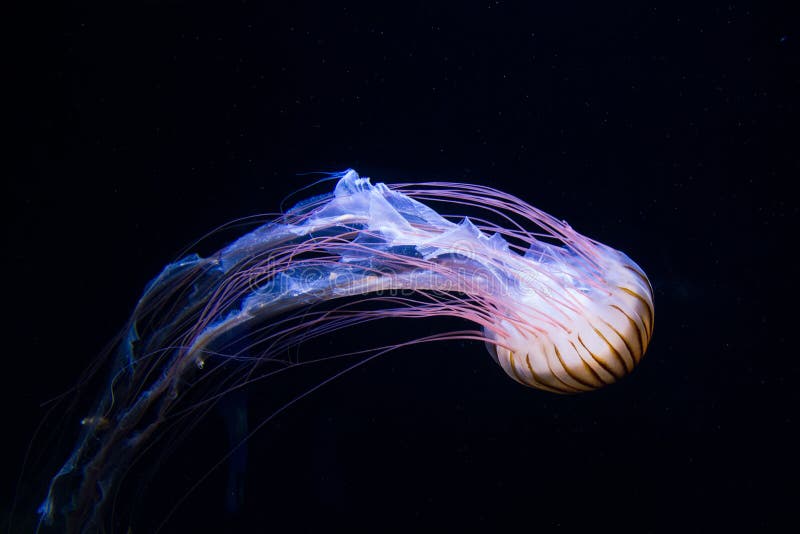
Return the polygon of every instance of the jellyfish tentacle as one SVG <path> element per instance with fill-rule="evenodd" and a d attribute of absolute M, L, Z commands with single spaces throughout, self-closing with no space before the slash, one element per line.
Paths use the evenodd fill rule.
<path fill-rule="evenodd" d="M 462 338 L 482 340 L 502 369 L 517 382 L 549 392 L 572 394 L 593 390 L 624 378 L 640 363 L 654 332 L 653 289 L 642 269 L 622 253 L 578 233 L 567 224 L 509 194 L 484 186 L 442 182 L 426 184 L 373 184 L 350 169 L 340 174 L 334 192 L 299 204 L 281 216 L 249 232 L 207 258 L 191 255 L 169 265 L 147 286 L 118 342 L 111 384 L 92 412 L 73 452 L 51 482 L 47 498 L 40 509 L 43 524 L 64 524 L 69 531 L 82 531 L 98 524 L 108 492 L 117 483 L 120 471 L 163 426 L 167 418 L 188 412 L 176 406 L 201 379 L 208 359 L 236 361 L 238 354 L 259 345 L 259 357 L 242 359 L 258 365 L 303 339 L 379 318 L 448 315 L 474 322 L 480 330 L 458 335 Z M 427 205 L 428 201 L 483 210 L 488 218 L 442 215 Z M 345 304 L 314 312 L 308 311 L 331 301 L 371 302 L 384 306 L 379 309 L 351 309 Z M 283 318 L 306 312 L 306 319 L 290 325 Z M 243 347 L 230 349 L 236 339 Z"/>

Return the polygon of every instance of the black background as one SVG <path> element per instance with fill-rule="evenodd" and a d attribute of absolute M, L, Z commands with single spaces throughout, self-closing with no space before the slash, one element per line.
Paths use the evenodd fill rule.
<path fill-rule="evenodd" d="M 278 210 L 281 198 L 314 180 L 298 173 L 353 168 L 376 181 L 463 181 L 496 186 L 570 222 L 574 229 L 628 253 L 650 276 L 656 291 L 656 329 L 647 357 L 632 377 L 598 392 L 564 398 L 522 387 L 507 378 L 478 343 L 420 346 L 391 353 L 315 393 L 264 427 L 250 442 L 244 507 L 234 514 L 225 510 L 226 466 L 216 470 L 176 511 L 163 530 L 231 532 L 430 528 L 492 530 L 501 524 L 523 529 L 625 527 L 640 531 L 717 526 L 776 527 L 796 501 L 796 378 L 793 303 L 795 264 L 782 256 L 796 244 L 797 199 L 790 192 L 798 174 L 797 96 L 800 92 L 800 27 L 788 9 L 763 3 L 627 4 L 493 2 L 318 4 L 143 2 L 125 7 L 44 7 L 8 12 L 10 67 L 5 74 L 11 142 L 4 191 L 6 333 L 4 339 L 5 460 L 1 502 L 10 503 L 27 445 L 44 412 L 40 404 L 67 389 L 125 320 L 146 282 L 195 238 L 236 217 Z M 165 460 L 132 521 L 132 532 L 152 532 L 178 498 L 226 452 L 222 418 L 214 415 Z M 332 336 L 319 346 L 339 351 L 352 335 L 373 344 L 396 342 L 465 324 L 436 322 L 357 328 Z M 46 481 L 25 476 L 18 490 L 22 504 L 11 532 L 24 531 Z M 291 388 L 285 384 L 247 392 L 251 427 L 259 422 L 262 397 Z M 82 414 L 72 414 L 62 432 L 71 437 Z M 110 525 L 111 532 L 126 532 L 127 518 Z M 69 445 L 51 455 L 66 458 Z M 319 377 L 295 377 L 302 385 Z"/>

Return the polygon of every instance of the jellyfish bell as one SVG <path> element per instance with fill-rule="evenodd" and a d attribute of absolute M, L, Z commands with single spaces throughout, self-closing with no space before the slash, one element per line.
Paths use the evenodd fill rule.
<path fill-rule="evenodd" d="M 652 288 L 642 270 L 624 254 L 609 247 L 585 240 L 580 245 L 592 253 L 592 267 L 563 249 L 564 261 L 548 268 L 551 276 L 529 276 L 516 295 L 513 309 L 508 309 L 496 324 L 483 329 L 490 341 L 486 347 L 494 359 L 511 378 L 525 385 L 556 393 L 575 393 L 592 390 L 614 382 L 632 372 L 642 359 L 652 335 L 654 314 Z M 542 266 L 541 262 L 528 267 L 535 273 L 542 273 Z"/>
<path fill-rule="evenodd" d="M 328 359 L 329 354 L 303 363 L 284 358 L 290 347 L 330 332 L 380 319 L 443 316 L 462 318 L 476 325 L 477 329 L 443 333 L 412 341 L 482 340 L 503 370 L 521 384 L 556 393 L 575 393 L 598 388 L 628 375 L 642 359 L 653 332 L 653 292 L 643 271 L 624 254 L 578 233 L 567 224 L 513 196 L 485 186 L 445 182 L 392 184 L 373 183 L 350 169 L 335 176 L 338 180 L 333 192 L 300 203 L 205 259 L 193 254 L 168 265 L 146 288 L 112 351 L 111 378 L 93 412 L 83 415 L 81 434 L 74 449 L 52 479 L 40 510 L 41 524 L 76 533 L 103 528 L 106 503 L 132 463 L 163 434 L 191 413 L 198 417 L 221 396 L 279 372 L 265 371 L 268 363 L 279 362 L 284 369 Z M 359 352 L 361 359 L 287 403 L 282 400 L 273 416 L 343 373 L 406 342 Z M 194 403 L 212 383 L 219 393 Z M 443 215 L 430 205 L 455 208 L 456 213 Z M 479 214 L 468 219 L 458 212 L 466 208 Z"/>

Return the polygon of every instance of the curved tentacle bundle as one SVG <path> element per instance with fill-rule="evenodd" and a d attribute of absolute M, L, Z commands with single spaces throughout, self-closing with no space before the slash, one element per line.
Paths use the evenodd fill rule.
<path fill-rule="evenodd" d="M 117 358 L 109 387 L 93 413 L 84 417 L 84 429 L 75 449 L 51 483 L 49 494 L 40 511 L 43 522 L 79 532 L 102 523 L 102 508 L 120 475 L 170 417 L 175 417 L 181 398 L 199 380 L 209 359 L 258 363 L 273 360 L 301 340 L 369 320 L 390 317 L 458 316 L 477 324 L 481 329 L 440 335 L 438 339 L 483 339 L 499 365 L 518 382 L 551 392 L 574 393 L 604 386 L 630 373 L 643 357 L 654 328 L 653 292 L 643 271 L 622 253 L 579 234 L 566 224 L 510 195 L 487 187 L 454 183 L 374 185 L 351 169 L 340 174 L 334 193 L 307 201 L 246 235 L 207 259 L 191 256 L 169 265 L 150 283 L 116 346 Z M 482 210 L 489 219 L 439 215 L 426 202 Z M 366 309 L 349 307 L 348 303 L 370 301 L 381 304 Z M 290 323 L 281 318 L 302 313 L 303 320 Z M 331 308 L 317 306 L 328 301 L 340 301 Z"/>

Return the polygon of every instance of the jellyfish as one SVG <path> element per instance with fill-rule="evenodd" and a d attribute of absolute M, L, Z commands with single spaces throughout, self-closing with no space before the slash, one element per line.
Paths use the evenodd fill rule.
<path fill-rule="evenodd" d="M 223 395 L 302 363 L 285 359 L 287 351 L 303 341 L 380 319 L 448 316 L 467 320 L 474 328 L 429 336 L 409 343 L 478 339 L 507 375 L 520 384 L 555 394 L 578 394 L 608 385 L 631 373 L 644 356 L 654 330 L 653 290 L 644 271 L 624 253 L 584 236 L 563 222 L 511 195 L 486 186 L 450 182 L 375 184 L 350 169 L 330 176 L 336 183 L 333 192 L 303 201 L 205 258 L 192 253 L 168 265 L 147 285 L 130 318 L 109 351 L 109 381 L 92 411 L 83 417 L 78 442 L 51 480 L 39 513 L 39 527 L 71 532 L 101 530 L 110 496 L 135 457 L 190 414 L 202 414 Z M 361 352 L 338 375 L 401 344 Z M 440 214 L 430 205 L 470 210 L 474 217 Z"/>

